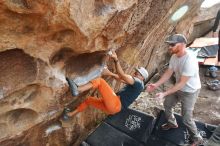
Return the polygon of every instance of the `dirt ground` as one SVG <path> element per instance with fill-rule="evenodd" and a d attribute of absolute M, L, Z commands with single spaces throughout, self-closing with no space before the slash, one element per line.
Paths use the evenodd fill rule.
<path fill-rule="evenodd" d="M 220 90 L 214 91 L 211 90 L 207 88 L 206 82 L 214 79 L 210 77 L 206 77 L 205 74 L 207 67 L 203 66 L 200 66 L 200 77 L 202 85 L 199 96 L 195 105 L 194 114 L 194 119 L 203 122 L 216 125 L 220 124 Z M 161 101 L 156 101 L 154 97 L 156 92 L 162 91 L 168 88 L 173 85 L 172 81 L 170 79 L 170 81 L 166 83 L 162 86 L 156 91 L 152 93 L 143 92 L 138 98 L 131 106 L 131 108 L 133 108 L 137 110 L 142 111 L 148 114 L 156 116 L 158 109 L 163 109 L 163 100 Z M 180 114 L 181 112 L 180 104 L 178 103 L 174 109 L 175 112 Z M 159 74 L 152 78 L 150 82 L 154 82 L 157 81 L 160 76 Z M 220 80 L 220 71 L 217 72 L 218 76 L 216 79 Z"/>

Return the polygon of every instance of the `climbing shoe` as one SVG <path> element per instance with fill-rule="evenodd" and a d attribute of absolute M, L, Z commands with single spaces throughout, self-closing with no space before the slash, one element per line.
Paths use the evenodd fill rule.
<path fill-rule="evenodd" d="M 70 88 L 70 89 L 72 96 L 78 96 L 79 95 L 78 88 L 75 82 L 72 80 L 66 77 L 66 79 Z"/>
<path fill-rule="evenodd" d="M 63 114 L 62 115 L 62 119 L 65 121 L 69 120 L 70 118 L 67 113 L 69 113 L 71 110 L 68 108 L 64 108 Z"/>

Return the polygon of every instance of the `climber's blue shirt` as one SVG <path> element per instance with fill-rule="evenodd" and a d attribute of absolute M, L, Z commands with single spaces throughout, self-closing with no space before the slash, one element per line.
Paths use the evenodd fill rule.
<path fill-rule="evenodd" d="M 128 84 L 123 87 L 117 94 L 119 96 L 120 96 L 121 103 L 123 107 L 123 108 L 127 108 L 140 94 L 143 90 L 144 89 L 144 85 L 143 81 L 142 81 L 139 79 L 135 77 L 133 77 L 134 81 L 134 84 L 132 85 L 128 85 Z"/>

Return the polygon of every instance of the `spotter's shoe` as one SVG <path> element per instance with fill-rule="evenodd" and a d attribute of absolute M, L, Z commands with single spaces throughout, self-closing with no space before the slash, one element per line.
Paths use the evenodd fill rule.
<path fill-rule="evenodd" d="M 161 128 L 163 130 L 167 130 L 174 129 L 178 128 L 178 125 L 175 125 L 170 123 L 166 123 L 162 125 Z"/>
<path fill-rule="evenodd" d="M 204 143 L 203 138 L 200 136 L 196 137 L 194 137 L 190 146 L 198 146 Z"/>

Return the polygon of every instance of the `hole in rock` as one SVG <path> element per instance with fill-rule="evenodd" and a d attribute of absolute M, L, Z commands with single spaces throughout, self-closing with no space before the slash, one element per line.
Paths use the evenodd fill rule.
<path fill-rule="evenodd" d="M 12 90 L 17 87 L 21 84 L 26 84 L 31 82 L 35 80 L 37 73 L 37 64 L 33 57 L 25 53 L 24 53 L 22 49 L 14 48 L 16 49 L 7 50 L 3 52 L 0 53 L 0 86 L 4 87 L 4 90 Z"/>
<path fill-rule="evenodd" d="M 185 15 L 189 8 L 187 5 L 183 5 L 185 6 L 182 6 L 174 12 L 171 18 L 172 22 L 173 20 L 174 22 L 179 20 Z"/>
<path fill-rule="evenodd" d="M 67 75 L 75 74 L 78 75 L 82 75 L 86 74 L 91 71 L 95 69 L 102 64 L 103 60 L 105 56 L 105 52 L 104 51 L 100 51 L 100 52 L 87 53 L 78 55 L 77 56 L 73 56 L 66 61 L 65 67 Z"/>
<path fill-rule="evenodd" d="M 22 109 L 18 109 L 7 112 L 5 115 L 10 126 L 11 127 L 15 128 L 16 129 L 23 128 L 27 126 L 28 127 L 33 125 L 37 119 L 38 117 L 38 113 L 33 110 L 29 109 L 21 108 Z"/>
<path fill-rule="evenodd" d="M 7 2 L 13 3 L 13 4 L 18 6 L 22 8 L 30 8 L 30 6 L 29 6 L 27 1 L 25 0 L 10 0 Z"/>
<path fill-rule="evenodd" d="M 28 104 L 30 107 L 31 102 L 32 102 L 36 101 L 38 96 L 37 97 L 38 93 L 41 93 L 39 86 L 40 85 L 29 85 L 25 87 L 12 93 L 7 96 L 2 100 L 0 102 L 0 106 L 16 106 L 20 105 L 19 106 L 23 104 Z M 41 97 L 41 100 L 43 100 L 43 97 Z"/>

